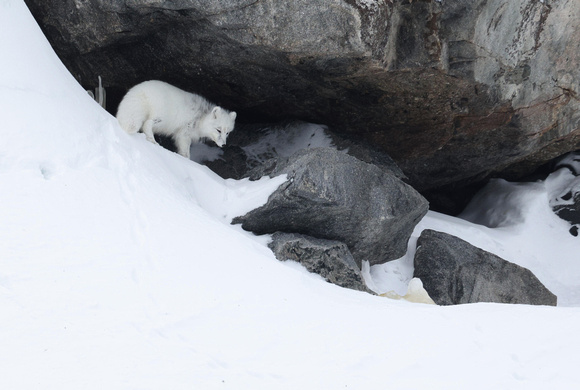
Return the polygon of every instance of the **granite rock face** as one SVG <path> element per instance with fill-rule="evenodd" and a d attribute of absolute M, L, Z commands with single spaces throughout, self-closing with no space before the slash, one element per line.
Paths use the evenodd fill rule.
<path fill-rule="evenodd" d="M 345 242 L 360 268 L 363 260 L 373 265 L 400 258 L 406 253 L 408 240 L 415 226 L 428 211 L 428 202 L 411 187 L 400 180 L 392 173 L 331 148 L 319 148 L 300 151 L 289 157 L 270 161 L 254 170 L 254 178 L 287 174 L 287 181 L 272 194 L 265 205 L 234 219 L 232 223 L 241 223 L 243 228 L 258 234 L 271 234 L 277 232 L 298 233 L 318 238 Z"/>
<path fill-rule="evenodd" d="M 440 305 L 451 305 L 467 303 L 486 302 L 543 305 L 556 305 L 557 297 L 548 290 L 536 277 L 532 272 L 525 268 L 504 260 L 497 256 L 482 250 L 454 236 L 444 233 L 431 230 L 424 230 L 418 240 L 414 263 L 415 267 L 414 277 L 420 278 L 425 289 L 436 303 Z"/>
<path fill-rule="evenodd" d="M 580 3 L 576 0 L 456 0 L 452 1 L 364 0 L 275 1 L 271 0 L 67 0 L 59 1 L 25 0 L 65 65 L 83 86 L 94 88 L 98 75 L 102 76 L 111 110 L 130 86 L 147 79 L 162 79 L 238 112 L 240 121 L 253 122 L 291 118 L 329 125 L 334 131 L 352 134 L 369 141 L 388 152 L 420 192 L 444 191 L 449 184 L 457 188 L 500 171 L 508 180 L 523 175 L 552 158 L 580 147 L 580 80 L 576 75 L 580 64 Z"/>
<path fill-rule="evenodd" d="M 366 286 L 359 267 L 358 267 L 346 245 L 338 241 L 324 240 L 298 234 L 286 233 L 276 233 L 272 235 L 272 241 L 269 245 L 278 260 L 284 261 L 291 260 L 301 263 L 309 271 L 320 275 L 329 282 L 342 287 L 373 293 Z"/>

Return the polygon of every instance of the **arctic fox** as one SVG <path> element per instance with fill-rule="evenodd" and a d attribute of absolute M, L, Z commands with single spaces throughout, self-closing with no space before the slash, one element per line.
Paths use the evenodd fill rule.
<path fill-rule="evenodd" d="M 156 144 L 153 133 L 170 136 L 174 139 L 178 153 L 187 158 L 190 158 L 190 146 L 192 142 L 198 142 L 203 138 L 212 139 L 220 148 L 225 144 L 229 133 L 233 130 L 236 114 L 214 105 L 201 96 L 187 92 L 162 81 L 153 80 L 140 83 L 129 90 L 120 103 L 116 116 L 121 126 L 127 133 L 132 134 L 141 130 L 149 141 Z"/>

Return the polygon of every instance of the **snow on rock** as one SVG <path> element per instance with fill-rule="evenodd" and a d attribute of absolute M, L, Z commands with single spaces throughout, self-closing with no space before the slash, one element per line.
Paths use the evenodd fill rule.
<path fill-rule="evenodd" d="M 524 222 L 526 212 L 526 208 L 536 195 L 544 192 L 544 187 L 543 183 L 511 183 L 502 179 L 492 179 L 472 200 L 459 217 L 471 222 L 493 228 L 516 225 Z"/>
<path fill-rule="evenodd" d="M 250 167 L 254 167 L 274 157 L 288 157 L 301 150 L 333 146 L 332 140 L 326 132 L 326 126 L 311 123 L 297 122 L 293 122 L 282 126 L 272 126 L 263 130 L 265 134 L 257 141 L 242 147 L 247 157 L 247 162 Z"/>
<path fill-rule="evenodd" d="M 58 60 L 21 0 L 0 0 L 0 105 L 2 112 L 0 155 L 0 379 L 1 389 L 292 389 L 383 388 L 478 389 L 500 388 L 521 389 L 572 388 L 577 382 L 575 357 L 580 346 L 577 330 L 580 326 L 580 309 L 487 304 L 440 307 L 392 300 L 331 285 L 293 265 L 277 261 L 264 243 L 228 223 L 232 216 L 261 204 L 284 178 L 253 182 L 223 180 L 205 168 L 152 144 L 139 135 L 129 136 L 74 80 Z M 518 257 L 513 248 L 538 249 L 538 243 L 526 244 L 538 225 L 529 215 L 517 231 L 497 231 L 431 213 L 421 224 L 459 231 L 470 239 Z M 550 259 L 549 267 L 539 261 L 534 272 L 569 291 L 578 273 L 561 255 L 577 253 L 577 241 L 566 232 L 562 252 Z M 554 226 L 548 239 L 563 239 L 556 221 L 543 221 Z M 580 299 L 569 294 L 568 303 L 580 303 Z"/>
<path fill-rule="evenodd" d="M 560 169 L 556 166 L 557 171 L 550 175 L 547 180 L 547 184 L 549 187 L 549 203 L 554 212 L 561 218 L 571 224 L 569 232 L 577 238 L 580 224 L 580 177 L 577 177 L 577 169 Z"/>

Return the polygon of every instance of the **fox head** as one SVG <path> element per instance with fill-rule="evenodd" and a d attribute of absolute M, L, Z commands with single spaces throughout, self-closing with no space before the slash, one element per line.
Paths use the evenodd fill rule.
<path fill-rule="evenodd" d="M 211 111 L 206 120 L 206 136 L 217 144 L 218 147 L 223 147 L 226 143 L 228 135 L 234 128 L 236 116 L 236 112 L 230 112 L 216 105 Z"/>

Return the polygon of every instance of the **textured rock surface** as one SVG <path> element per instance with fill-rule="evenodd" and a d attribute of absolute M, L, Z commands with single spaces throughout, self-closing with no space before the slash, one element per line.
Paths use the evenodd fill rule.
<path fill-rule="evenodd" d="M 367 292 L 371 292 L 366 286 L 359 268 L 355 262 L 347 246 L 343 243 L 336 241 L 318 239 L 311 237 L 298 234 L 280 233 L 276 233 L 272 235 L 272 241 L 269 246 L 275 254 L 276 258 L 282 261 L 291 260 L 299 262 L 309 271 L 320 275 L 329 282 L 343 287 Z"/>
<path fill-rule="evenodd" d="M 355 157 L 360 160 L 389 171 L 399 178 L 407 179 L 405 175 L 391 158 L 383 151 L 358 139 L 348 138 L 332 132 L 325 126 L 296 121 L 273 124 L 265 124 L 237 125 L 236 130 L 229 136 L 227 145 L 222 149 L 223 153 L 219 159 L 206 163 L 207 166 L 222 177 L 238 179 L 246 176 L 254 168 L 262 164 L 267 160 L 288 157 L 299 150 L 310 149 L 318 147 L 331 147 Z"/>
<path fill-rule="evenodd" d="M 278 231 L 303 234 L 319 238 L 342 241 L 347 245 L 360 268 L 363 259 L 374 265 L 399 258 L 406 253 L 408 240 L 415 226 L 428 211 L 428 202 L 418 193 L 391 173 L 330 148 L 320 148 L 301 151 L 286 159 L 274 160 L 259 169 L 255 177 L 259 178 L 266 174 L 273 176 L 287 174 L 288 180 L 270 196 L 267 203 L 243 216 L 234 219 L 233 223 L 241 223 L 244 229 L 260 234 L 270 234 Z"/>
<path fill-rule="evenodd" d="M 527 269 L 506 261 L 488 252 L 482 250 L 458 238 L 444 233 L 431 230 L 424 230 L 418 240 L 414 263 L 415 267 L 414 277 L 420 278 L 425 289 L 436 303 L 440 305 L 449 305 L 466 303 L 487 302 L 543 305 L 556 305 L 557 297 L 553 294 Z"/>
<path fill-rule="evenodd" d="M 571 224 L 570 233 L 574 236 L 578 236 L 580 224 L 580 151 L 576 151 L 568 154 L 558 161 L 554 165 L 555 172 L 551 175 L 550 180 L 567 183 L 563 186 L 557 187 L 557 192 L 552 194 L 549 202 L 552 209 L 559 217 Z"/>
<path fill-rule="evenodd" d="M 394 158 L 417 189 L 435 191 L 449 184 L 464 185 L 500 170 L 510 179 L 580 145 L 579 69 L 580 65 L 580 3 L 576 0 L 456 0 L 452 1 L 366 0 L 275 1 L 271 0 L 174 0 L 65 0 L 61 1 L 25 0 L 66 65 L 85 87 L 95 87 L 97 76 L 102 75 L 111 105 L 131 86 L 146 79 L 161 79 L 193 92 L 201 93 L 217 103 L 240 112 L 240 121 L 273 120 L 293 118 L 328 124 L 337 131 L 354 133 L 382 147 Z"/>
<path fill-rule="evenodd" d="M 580 224 L 580 188 L 576 188 L 568 191 L 552 205 L 555 214 L 564 220 L 569 222 L 571 225 L 569 232 L 574 236 L 578 236 Z"/>

